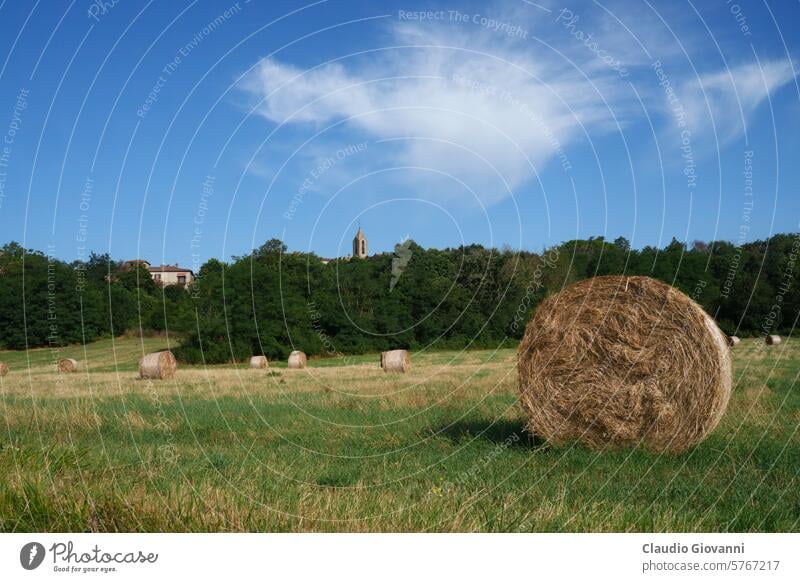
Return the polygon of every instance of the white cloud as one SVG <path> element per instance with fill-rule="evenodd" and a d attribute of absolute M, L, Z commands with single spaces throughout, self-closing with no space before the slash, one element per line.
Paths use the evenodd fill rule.
<path fill-rule="evenodd" d="M 275 123 L 312 124 L 315 131 L 345 118 L 352 128 L 374 139 L 417 138 L 396 141 L 395 156 L 380 163 L 428 167 L 455 176 L 480 192 L 483 203 L 491 203 L 508 196 L 493 167 L 513 189 L 533 176 L 528 159 L 538 170 L 557 153 L 557 145 L 565 148 L 584 131 L 603 131 L 616 128 L 611 110 L 622 114 L 623 88 L 613 71 L 592 72 L 590 78 L 553 55 L 543 59 L 519 50 L 520 46 L 506 39 L 489 41 L 484 30 L 473 34 L 436 31 L 430 27 L 401 25 L 394 28 L 394 37 L 398 44 L 415 43 L 426 47 L 378 51 L 355 62 L 335 62 L 306 70 L 272 59 L 263 59 L 242 84 L 257 101 L 256 112 Z"/>
<path fill-rule="evenodd" d="M 751 63 L 732 67 L 728 70 L 704 74 L 684 84 L 681 94 L 689 125 L 694 133 L 706 131 L 710 128 L 712 117 L 719 137 L 723 143 L 739 137 L 744 131 L 749 119 L 757 107 L 782 87 L 791 81 L 795 76 L 790 61 L 785 59 L 756 63 Z"/>
<path fill-rule="evenodd" d="M 633 81 L 648 106 L 664 112 L 664 96 L 648 66 L 624 79 L 613 69 L 603 66 L 585 46 L 552 22 L 554 14 L 530 26 L 549 30 L 552 50 L 535 41 L 508 38 L 474 26 L 398 22 L 392 27 L 392 45 L 415 47 L 373 51 L 350 59 L 327 63 L 306 70 L 270 57 L 262 60 L 241 84 L 252 98 L 255 111 L 272 122 L 309 128 L 309 135 L 343 119 L 351 140 L 396 140 L 390 148 L 371 148 L 369 165 L 373 170 L 395 165 L 428 167 L 451 175 L 477 191 L 483 203 L 490 204 L 508 196 L 503 181 L 513 189 L 532 179 L 549 161 L 569 156 L 569 148 L 587 134 L 590 139 L 642 120 L 641 108 L 628 83 Z M 752 64 L 704 75 L 699 80 L 688 81 L 688 69 L 678 61 L 669 70 L 696 134 L 708 127 L 705 97 L 726 140 L 743 132 L 743 122 L 763 100 L 794 77 L 788 61 L 766 62 L 761 69 Z M 611 40 L 610 26 L 604 26 L 598 38 Z M 624 55 L 625 43 L 619 40 L 611 47 Z M 661 118 L 668 127 L 675 124 L 668 113 Z M 636 29 L 643 39 L 657 35 Z M 359 168 L 365 169 L 365 160 L 359 160 Z M 328 132 L 323 139 L 333 139 Z"/>

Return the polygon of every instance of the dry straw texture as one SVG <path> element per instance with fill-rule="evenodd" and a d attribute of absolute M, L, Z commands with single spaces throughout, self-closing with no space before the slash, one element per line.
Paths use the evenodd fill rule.
<path fill-rule="evenodd" d="M 259 369 L 263 369 L 268 368 L 268 360 L 265 356 L 261 355 L 259 356 L 251 356 L 249 364 L 250 368 Z"/>
<path fill-rule="evenodd" d="M 0 362 L 0 377 L 5 377 L 8 373 L 9 369 L 8 365 L 2 362 Z"/>
<path fill-rule="evenodd" d="M 59 372 L 64 373 L 72 373 L 77 371 L 78 367 L 78 361 L 74 359 L 70 358 L 63 358 L 58 361 L 57 367 Z"/>
<path fill-rule="evenodd" d="M 175 358 L 171 351 L 160 351 L 147 354 L 140 359 L 139 366 L 139 377 L 142 379 L 169 379 L 174 377 L 177 367 L 177 363 Z"/>
<path fill-rule="evenodd" d="M 765 339 L 766 344 L 769 345 L 777 345 L 781 343 L 781 337 L 777 335 L 767 335 Z"/>
<path fill-rule="evenodd" d="M 728 345 L 732 347 L 736 346 L 740 343 L 741 339 L 737 336 L 728 336 Z"/>
<path fill-rule="evenodd" d="M 393 350 L 389 351 L 381 352 L 381 367 L 386 372 L 395 372 L 404 373 L 409 371 L 411 366 L 410 357 L 407 350 Z"/>
<path fill-rule="evenodd" d="M 559 445 L 576 440 L 597 448 L 620 445 L 643 445 L 654 451 L 681 452 L 704 439 L 717 425 L 727 406 L 731 389 L 732 367 L 726 338 L 713 321 L 695 302 L 681 292 L 661 282 L 645 277 L 604 276 L 581 281 L 544 301 L 528 325 L 519 349 L 518 368 L 522 405 L 529 417 L 529 430 Z"/>
<path fill-rule="evenodd" d="M 290 355 L 288 359 L 288 369 L 301 369 L 306 367 L 307 359 L 305 352 L 294 350 Z"/>

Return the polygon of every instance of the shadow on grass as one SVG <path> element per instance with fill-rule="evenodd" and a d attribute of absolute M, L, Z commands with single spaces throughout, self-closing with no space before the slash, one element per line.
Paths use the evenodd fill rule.
<path fill-rule="evenodd" d="M 522 422 L 499 419 L 475 419 L 458 421 L 434 431 L 437 435 L 448 439 L 454 442 L 477 439 L 511 447 L 521 447 L 535 449 L 543 447 L 545 443 L 543 439 L 534 435 L 527 430 Z"/>

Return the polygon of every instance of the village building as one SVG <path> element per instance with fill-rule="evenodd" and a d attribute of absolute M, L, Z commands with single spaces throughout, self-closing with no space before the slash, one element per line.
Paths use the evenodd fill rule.
<path fill-rule="evenodd" d="M 152 266 L 148 261 L 140 259 L 124 261 L 123 266 L 124 269 L 131 269 L 141 265 L 147 269 L 155 283 L 161 286 L 178 285 L 185 286 L 190 284 L 194 279 L 194 272 L 190 269 L 181 267 L 177 264 L 171 265 Z M 365 259 L 368 255 L 368 241 L 360 225 L 352 243 L 352 256 L 354 258 Z M 351 257 L 335 258 L 321 257 L 320 262 L 327 265 L 338 260 L 349 260 Z"/>
<path fill-rule="evenodd" d="M 131 268 L 140 265 L 147 269 L 155 283 L 161 286 L 178 285 L 185 286 L 191 283 L 194 279 L 194 274 L 192 270 L 187 268 L 181 267 L 176 263 L 173 265 L 152 266 L 147 260 L 131 260 L 124 263 L 125 268 Z"/>

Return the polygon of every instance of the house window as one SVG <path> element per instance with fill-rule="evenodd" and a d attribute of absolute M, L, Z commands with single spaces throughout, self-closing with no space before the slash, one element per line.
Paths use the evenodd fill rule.
<path fill-rule="evenodd" d="M 186 276 L 184 275 L 178 275 L 177 278 L 179 284 L 185 284 L 186 282 Z"/>
<path fill-rule="evenodd" d="M 156 282 L 160 282 L 161 280 L 161 274 L 157 273 L 156 272 L 153 276 L 153 277 Z"/>

